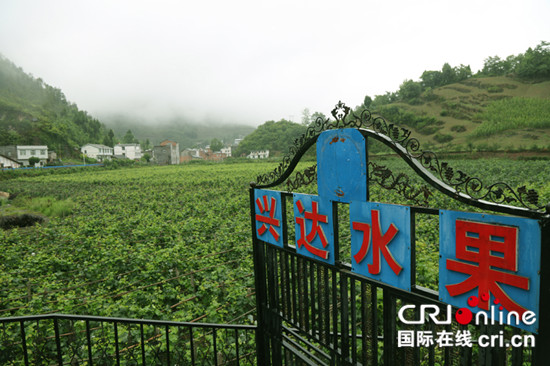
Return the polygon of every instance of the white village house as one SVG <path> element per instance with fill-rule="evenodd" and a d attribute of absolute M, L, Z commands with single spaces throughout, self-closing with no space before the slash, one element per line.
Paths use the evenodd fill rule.
<path fill-rule="evenodd" d="M 264 159 L 269 157 L 269 150 L 263 150 L 259 151 L 251 151 L 251 152 L 248 156 L 247 154 L 247 158 L 252 159 Z"/>
<path fill-rule="evenodd" d="M 229 146 L 230 147 L 225 147 L 220 150 L 221 154 L 224 155 L 226 156 L 224 157 L 231 157 L 232 148 Z"/>
<path fill-rule="evenodd" d="M 114 152 L 113 148 L 105 145 L 99 144 L 87 144 L 81 147 L 81 153 L 87 157 L 95 159 L 99 161 L 110 160 L 112 159 Z"/>
<path fill-rule="evenodd" d="M 21 167 L 21 163 L 20 163 L 15 160 L 10 158 L 3 155 L 0 155 L 0 168 L 19 168 Z"/>
<path fill-rule="evenodd" d="M 11 145 L 7 146 L 0 146 L 0 154 L 10 159 L 15 160 L 24 166 L 29 166 L 29 159 L 32 157 L 39 158 L 40 160 L 39 164 L 42 165 L 46 164 L 48 159 L 48 147 L 45 145 Z"/>
<path fill-rule="evenodd" d="M 120 144 L 120 143 L 114 146 L 114 154 L 117 158 L 119 156 L 121 157 L 125 157 L 132 160 L 137 160 L 141 159 L 143 155 L 142 153 L 141 146 L 138 144 Z"/>

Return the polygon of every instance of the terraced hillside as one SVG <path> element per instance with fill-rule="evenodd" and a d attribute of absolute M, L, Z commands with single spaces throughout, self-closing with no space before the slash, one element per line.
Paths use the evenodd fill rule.
<path fill-rule="evenodd" d="M 550 150 L 550 81 L 536 82 L 524 82 L 513 77 L 496 77 L 470 78 L 459 82 L 423 92 L 414 104 L 399 102 L 382 106 L 376 111 L 390 121 L 400 125 L 407 125 L 420 135 L 424 135 L 422 139 L 442 150 L 459 150 L 463 151 L 480 150 Z"/>

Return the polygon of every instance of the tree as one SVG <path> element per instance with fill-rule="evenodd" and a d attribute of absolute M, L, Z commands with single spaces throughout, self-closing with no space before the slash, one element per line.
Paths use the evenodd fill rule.
<path fill-rule="evenodd" d="M 323 122 L 327 120 L 327 118 L 323 113 L 319 112 L 314 112 L 311 116 L 310 120 L 312 124 L 313 123 L 317 121 L 320 120 Z"/>
<path fill-rule="evenodd" d="M 29 165 L 34 167 L 36 164 L 40 162 L 40 158 L 32 156 L 32 157 L 29 158 Z"/>
<path fill-rule="evenodd" d="M 147 162 L 148 163 L 149 163 L 151 159 L 151 155 L 149 153 L 145 153 L 142 157 L 141 159 Z"/>
<path fill-rule="evenodd" d="M 210 143 L 210 148 L 212 152 L 220 151 L 223 147 L 223 143 L 219 140 L 217 138 L 213 138 Z"/>
<path fill-rule="evenodd" d="M 442 68 L 441 77 L 441 85 L 447 85 L 452 83 L 455 82 L 455 73 L 453 69 L 450 65 L 449 63 L 445 63 Z"/>
<path fill-rule="evenodd" d="M 137 142 L 131 130 L 129 129 L 124 136 L 122 140 L 123 143 L 127 143 L 128 144 Z"/>
<path fill-rule="evenodd" d="M 103 143 L 105 145 L 111 147 L 113 147 L 115 143 L 114 142 L 114 133 L 112 129 L 111 128 L 104 138 Z"/>
<path fill-rule="evenodd" d="M 498 55 L 493 57 L 489 57 L 484 60 L 484 65 L 480 73 L 484 75 L 491 76 L 500 76 L 505 75 L 511 71 L 511 66 L 508 61 L 501 59 Z"/>
<path fill-rule="evenodd" d="M 405 80 L 401 85 L 398 93 L 401 99 L 407 101 L 411 101 L 411 100 L 420 96 L 422 92 L 422 85 L 419 83 L 412 80 Z"/>
<path fill-rule="evenodd" d="M 516 71 L 517 75 L 523 78 L 546 78 L 550 77 L 550 43 L 543 41 L 534 49 L 529 48 L 520 59 L 516 67 Z"/>
<path fill-rule="evenodd" d="M 472 72 L 470 66 L 461 64 L 460 66 L 452 68 L 455 74 L 455 82 L 461 81 L 466 79 L 472 76 Z"/>
<path fill-rule="evenodd" d="M 283 119 L 277 122 L 273 121 L 268 121 L 258 127 L 255 131 L 248 135 L 240 142 L 235 151 L 235 156 L 239 156 L 246 155 L 255 150 L 269 150 L 271 155 L 276 152 L 286 153 L 293 144 L 295 140 L 301 136 L 306 130 L 306 126 Z"/>
<path fill-rule="evenodd" d="M 387 92 L 383 95 L 375 95 L 375 97 L 371 105 L 373 109 L 375 108 L 379 108 L 380 106 L 389 104 L 397 100 L 397 93 L 393 93 Z"/>
<path fill-rule="evenodd" d="M 149 139 L 147 137 L 146 141 L 141 144 L 143 150 L 147 150 L 151 148 L 151 144 Z"/>
<path fill-rule="evenodd" d="M 310 112 L 308 108 L 305 108 L 302 112 L 302 117 L 301 122 L 302 120 L 302 125 L 307 126 L 311 123 L 311 119 Z"/>
<path fill-rule="evenodd" d="M 370 109 L 370 107 L 373 101 L 371 97 L 367 95 L 366 95 L 364 99 L 363 104 L 365 108 Z"/>
<path fill-rule="evenodd" d="M 425 88 L 435 88 L 441 85 L 442 85 L 442 73 L 439 71 L 424 71 L 421 77 L 422 85 Z"/>

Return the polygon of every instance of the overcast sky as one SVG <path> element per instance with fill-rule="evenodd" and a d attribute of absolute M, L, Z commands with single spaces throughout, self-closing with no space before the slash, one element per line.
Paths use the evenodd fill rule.
<path fill-rule="evenodd" d="M 521 53 L 545 40 L 550 42 L 550 0 L 526 0 L 516 1 L 494 0 L 431 1 L 415 0 L 352 1 L 250 0 L 141 1 L 137 0 L 0 0 L 0 53 L 29 73 L 62 90 L 70 101 L 99 118 L 111 113 L 125 113 L 146 117 L 151 123 L 177 114 L 198 122 L 232 122 L 258 125 L 267 120 L 291 119 L 299 122 L 304 108 L 327 114 L 340 99 L 352 108 L 361 104 L 365 95 L 371 96 L 397 90 L 405 79 L 418 80 L 424 70 L 440 70 L 444 63 L 470 65 L 476 73 L 488 56 L 505 56 Z"/>

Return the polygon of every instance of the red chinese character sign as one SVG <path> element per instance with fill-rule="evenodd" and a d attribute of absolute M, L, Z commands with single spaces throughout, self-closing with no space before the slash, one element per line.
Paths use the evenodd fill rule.
<path fill-rule="evenodd" d="M 257 238 L 264 241 L 278 246 L 283 247 L 283 237 L 282 233 L 283 229 L 281 192 L 277 191 L 263 190 L 256 189 L 254 193 L 255 197 L 255 208 L 256 234 Z"/>
<path fill-rule="evenodd" d="M 354 202 L 350 204 L 351 244 L 352 264 L 352 271 L 370 278 L 410 291 L 411 278 L 410 263 L 410 244 L 411 240 L 410 225 L 410 211 L 409 207 L 404 206 L 366 202 Z"/>
<path fill-rule="evenodd" d="M 294 207 L 295 227 L 296 247 L 297 253 L 315 259 L 331 264 L 335 264 L 334 253 L 334 242 L 332 214 L 332 201 L 316 196 L 301 194 L 294 194 Z"/>
<path fill-rule="evenodd" d="M 538 318 L 539 310 L 541 235 L 538 221 L 530 219 L 462 212 L 440 211 L 440 259 L 439 292 L 442 301 L 462 308 L 469 304 L 471 312 L 486 311 L 489 317 L 497 320 L 501 318 L 507 323 L 508 313 L 515 312 L 520 319 L 526 311 L 533 311 Z M 535 332 L 537 328 L 537 322 L 530 324 L 519 322 L 518 327 Z M 510 318 L 515 325 L 515 314 Z"/>

